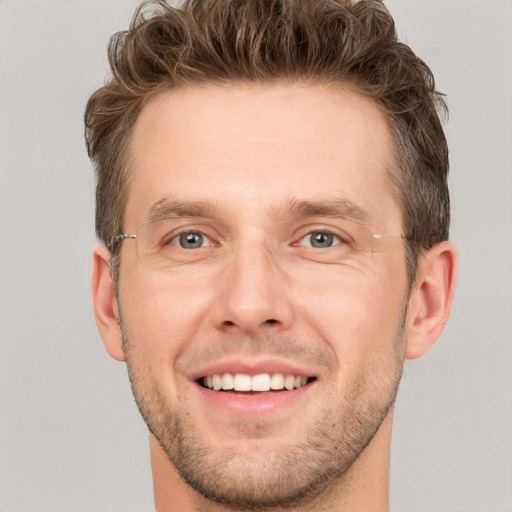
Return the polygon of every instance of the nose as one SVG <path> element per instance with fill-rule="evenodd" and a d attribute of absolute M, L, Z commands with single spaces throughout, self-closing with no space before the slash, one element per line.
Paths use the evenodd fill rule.
<path fill-rule="evenodd" d="M 213 306 L 213 314 L 215 325 L 220 330 L 254 335 L 260 333 L 280 332 L 286 329 L 291 325 L 293 318 L 293 309 L 291 299 L 291 282 L 279 264 L 273 251 L 259 241 L 239 246 L 233 254 L 229 264 L 225 268 L 217 284 L 216 300 Z"/>

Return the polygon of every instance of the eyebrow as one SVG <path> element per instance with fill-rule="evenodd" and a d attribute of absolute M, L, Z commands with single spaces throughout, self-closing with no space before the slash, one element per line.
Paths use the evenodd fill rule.
<path fill-rule="evenodd" d="M 281 206 L 273 207 L 273 214 L 279 224 L 307 218 L 324 217 L 336 217 L 347 218 L 362 224 L 368 224 L 371 216 L 362 208 L 346 197 L 337 198 L 315 201 L 294 198 Z M 165 218 L 174 217 L 179 218 L 192 217 L 218 217 L 220 212 L 228 217 L 233 217 L 226 208 L 218 203 L 210 201 L 195 201 L 179 200 L 169 197 L 160 200 L 151 206 L 145 222 L 153 222 Z"/>
<path fill-rule="evenodd" d="M 370 220 L 370 215 L 363 209 L 355 203 L 347 198 L 341 197 L 337 198 L 329 199 L 317 201 L 302 200 L 295 198 L 290 201 L 282 208 L 276 211 L 277 217 L 281 219 L 285 222 L 307 218 L 322 217 L 338 217 L 350 219 L 362 224 L 368 224 Z"/>
<path fill-rule="evenodd" d="M 209 201 L 204 202 L 196 201 L 183 201 L 175 200 L 171 197 L 162 199 L 157 202 L 150 207 L 146 220 L 146 222 L 153 222 L 164 218 L 175 217 L 211 217 L 216 208 L 213 203 Z"/>

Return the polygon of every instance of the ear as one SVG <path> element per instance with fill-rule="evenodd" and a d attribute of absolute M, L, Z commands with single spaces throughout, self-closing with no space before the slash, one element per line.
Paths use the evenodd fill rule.
<path fill-rule="evenodd" d="M 411 293 L 408 316 L 406 358 L 413 359 L 423 356 L 436 342 L 443 330 L 449 315 L 454 294 L 457 274 L 457 258 L 456 251 L 452 243 L 447 241 L 438 244 L 419 258 L 416 282 Z"/>
<path fill-rule="evenodd" d="M 110 252 L 105 245 L 99 245 L 94 249 L 92 259 L 92 271 L 91 282 L 93 305 L 96 322 L 98 329 L 104 345 L 110 356 L 119 361 L 125 361 L 125 355 L 123 350 L 121 329 L 119 319 L 119 310 L 115 292 L 114 284 L 111 278 L 110 271 Z"/>

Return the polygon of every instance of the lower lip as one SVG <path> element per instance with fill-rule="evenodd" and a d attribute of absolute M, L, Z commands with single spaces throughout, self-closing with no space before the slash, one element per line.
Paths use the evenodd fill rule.
<path fill-rule="evenodd" d="M 213 391 L 198 384 L 194 383 L 199 392 L 208 405 L 234 415 L 258 415 L 280 411 L 290 407 L 303 400 L 316 384 L 316 380 L 302 387 L 289 391 L 270 392 L 253 394 L 238 393 L 234 392 Z"/>

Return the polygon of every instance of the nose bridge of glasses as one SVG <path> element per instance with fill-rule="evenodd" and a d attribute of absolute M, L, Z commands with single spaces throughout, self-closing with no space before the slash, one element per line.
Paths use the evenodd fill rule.
<path fill-rule="evenodd" d="M 281 264 L 280 252 L 278 246 L 272 238 L 272 234 L 267 229 L 254 225 L 243 234 L 233 240 L 232 250 L 228 261 L 223 273 L 226 279 L 225 286 L 234 300 L 240 303 L 240 307 L 248 307 L 259 301 L 271 303 L 275 301 L 276 292 L 282 288 L 286 272 L 285 266 Z"/>
<path fill-rule="evenodd" d="M 274 260 L 277 256 L 277 248 L 278 242 L 275 238 L 275 234 L 272 228 L 264 225 L 251 223 L 240 227 L 236 231 L 231 237 L 229 242 L 232 246 L 232 252 L 240 256 L 240 259 L 249 258 L 254 261 L 268 262 Z"/>
<path fill-rule="evenodd" d="M 253 286 L 264 285 L 268 280 L 279 281 L 279 275 L 283 270 L 281 252 L 279 248 L 282 240 L 277 238 L 271 227 L 261 224 L 249 223 L 237 228 L 226 242 L 228 246 L 228 257 L 226 270 L 233 276 L 237 276 L 237 280 L 251 281 Z"/>

